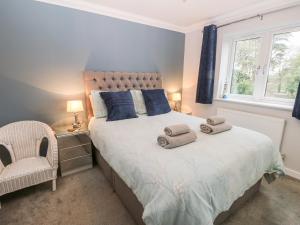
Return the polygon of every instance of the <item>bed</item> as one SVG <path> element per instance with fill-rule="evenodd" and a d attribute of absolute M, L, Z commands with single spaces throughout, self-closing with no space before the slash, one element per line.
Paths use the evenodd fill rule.
<path fill-rule="evenodd" d="M 266 173 L 282 172 L 283 167 L 279 152 L 274 149 L 272 141 L 267 137 L 259 133 L 234 126 L 231 131 L 212 136 L 201 133 L 198 126 L 204 119 L 179 113 L 173 111 L 169 113 L 156 116 L 139 115 L 138 118 L 125 120 L 106 122 L 105 118 L 94 119 L 89 101 L 89 93 L 94 89 L 117 91 L 117 90 L 162 88 L 161 76 L 157 73 L 134 73 L 98 72 L 86 71 L 84 75 L 87 108 L 90 120 L 89 126 L 91 137 L 95 152 L 96 159 L 106 177 L 135 220 L 140 225 L 180 225 L 184 224 L 195 225 L 217 225 L 222 223 L 228 216 L 239 208 L 258 191 L 262 177 Z M 171 150 L 165 150 L 157 145 L 156 139 L 165 126 L 177 123 L 186 123 L 197 132 L 198 138 L 196 142 Z"/>

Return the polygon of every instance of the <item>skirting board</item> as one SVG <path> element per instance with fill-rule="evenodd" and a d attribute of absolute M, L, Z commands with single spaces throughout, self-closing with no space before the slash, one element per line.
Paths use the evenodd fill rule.
<path fill-rule="evenodd" d="M 296 179 L 300 180 L 300 172 L 287 168 L 285 168 L 286 173 L 287 175 Z"/>

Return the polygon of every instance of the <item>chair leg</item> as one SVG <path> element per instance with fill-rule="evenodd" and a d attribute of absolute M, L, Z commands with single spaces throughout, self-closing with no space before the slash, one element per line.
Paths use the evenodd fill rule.
<path fill-rule="evenodd" d="M 1 199 L 0 201 L 0 210 L 1 208 Z"/>
<path fill-rule="evenodd" d="M 56 179 L 54 180 L 52 180 L 52 191 L 56 191 Z"/>

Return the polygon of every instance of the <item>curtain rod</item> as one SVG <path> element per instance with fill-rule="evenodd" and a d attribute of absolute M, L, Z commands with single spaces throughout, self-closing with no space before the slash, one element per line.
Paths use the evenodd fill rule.
<path fill-rule="evenodd" d="M 237 23 L 249 20 L 256 18 L 260 18 L 258 19 L 263 20 L 264 16 L 267 15 L 282 11 L 293 8 L 299 6 L 300 6 L 300 4 L 296 4 L 296 5 L 291 6 L 275 10 L 260 14 L 259 14 L 252 16 L 251 16 L 241 19 L 230 22 L 217 26 L 217 28 L 221 28 L 227 26 Z"/>

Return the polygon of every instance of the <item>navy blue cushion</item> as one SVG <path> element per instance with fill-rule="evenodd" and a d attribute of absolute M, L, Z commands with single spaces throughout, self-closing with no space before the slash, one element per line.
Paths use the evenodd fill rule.
<path fill-rule="evenodd" d="M 12 163 L 12 159 L 9 151 L 4 145 L 0 144 L 0 159 L 2 163 L 4 166 L 5 168 L 8 165 Z"/>
<path fill-rule="evenodd" d="M 132 96 L 130 92 L 131 91 L 121 91 L 119 92 L 100 92 L 100 94 L 107 108 L 107 113 L 108 113 L 107 117 L 107 121 L 111 121 L 127 119 L 132 118 L 137 118 L 137 116 L 135 110 Z"/>
<path fill-rule="evenodd" d="M 42 157 L 46 157 L 47 155 L 48 148 L 49 142 L 47 137 L 43 137 L 41 141 L 39 151 L 39 155 Z"/>
<path fill-rule="evenodd" d="M 152 116 L 156 115 L 163 114 L 167 113 L 171 111 L 168 101 L 166 97 L 163 89 L 155 89 L 151 90 L 142 90 L 142 92 L 144 99 L 147 111 L 148 116 Z"/>

